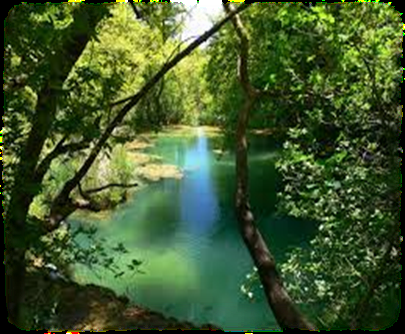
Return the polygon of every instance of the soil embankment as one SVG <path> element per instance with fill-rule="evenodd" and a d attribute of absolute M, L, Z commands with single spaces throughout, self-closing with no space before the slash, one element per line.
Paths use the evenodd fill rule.
<path fill-rule="evenodd" d="M 209 324 L 198 326 L 188 322 L 179 320 L 137 305 L 131 305 L 126 297 L 119 297 L 110 289 L 94 285 L 87 285 L 83 286 L 73 282 L 67 282 L 60 280 L 53 280 L 41 273 L 30 273 L 27 278 L 27 287 L 26 306 L 33 305 L 43 305 L 42 314 L 47 313 L 43 311 L 51 307 L 48 318 L 50 328 L 39 328 L 53 331 L 60 330 L 83 331 L 87 330 L 98 331 L 105 330 L 154 329 L 158 330 L 177 329 L 222 330 L 216 326 Z"/>

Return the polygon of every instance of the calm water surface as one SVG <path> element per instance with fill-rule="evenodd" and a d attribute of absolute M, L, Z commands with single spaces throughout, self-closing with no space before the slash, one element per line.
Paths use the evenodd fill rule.
<path fill-rule="evenodd" d="M 144 262 L 141 267 L 145 274 L 131 274 L 118 278 L 107 272 L 97 272 L 97 276 L 86 268 L 78 266 L 75 273 L 77 281 L 102 285 L 112 288 L 119 293 L 126 294 L 133 302 L 178 318 L 200 324 L 208 322 L 218 325 L 227 331 L 279 329 L 265 301 L 260 295 L 252 302 L 240 292 L 240 286 L 244 283 L 246 275 L 252 270 L 252 262 L 239 234 L 233 210 L 233 196 L 235 187 L 234 156 L 228 153 L 219 160 L 214 152 L 216 140 L 207 138 L 201 130 L 196 129 L 196 136 L 191 138 L 165 137 L 159 139 L 156 146 L 148 151 L 163 156 L 164 162 L 179 165 L 186 173 L 182 180 L 166 180 L 155 183 L 137 192 L 132 199 L 118 209 L 108 221 L 94 222 L 99 228 L 98 235 L 107 239 L 108 243 L 115 244 L 121 241 L 131 253 L 116 259 L 125 263 L 134 257 Z M 252 206 L 259 225 L 278 262 L 283 262 L 289 249 L 295 246 L 304 245 L 314 230 L 311 224 L 289 218 L 277 219 L 273 217 L 275 202 L 275 182 L 276 176 L 274 166 L 275 152 L 270 150 L 272 144 L 262 137 L 253 142 L 250 153 L 250 177 Z M 81 223 L 72 221 L 73 226 Z"/>

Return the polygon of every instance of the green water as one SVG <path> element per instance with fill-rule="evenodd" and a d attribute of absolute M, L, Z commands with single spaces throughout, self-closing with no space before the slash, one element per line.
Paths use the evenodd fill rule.
<path fill-rule="evenodd" d="M 252 262 L 239 234 L 233 210 L 233 200 L 235 177 L 233 154 L 224 154 L 219 161 L 213 151 L 217 146 L 214 139 L 208 139 L 200 130 L 196 129 L 196 136 L 191 138 L 165 137 L 159 139 L 156 146 L 148 151 L 163 156 L 164 162 L 179 165 L 186 173 L 182 180 L 166 180 L 154 183 L 136 193 L 133 198 L 118 209 L 108 221 L 94 222 L 99 228 L 98 235 L 107 239 L 111 245 L 121 241 L 131 253 L 116 260 L 125 262 L 134 257 L 144 262 L 141 268 L 145 273 L 114 278 L 112 274 L 98 271 L 97 275 L 84 267 L 77 267 L 75 274 L 78 281 L 106 286 L 126 295 L 135 303 L 196 324 L 213 323 L 228 331 L 279 329 L 274 318 L 260 292 L 255 300 L 251 301 L 240 292 L 240 286 L 244 283 L 246 275 L 252 270 Z M 274 145 L 266 138 L 254 140 L 250 147 L 250 177 L 252 206 L 261 230 L 278 262 L 283 262 L 289 249 L 298 245 L 305 245 L 314 231 L 314 225 L 290 218 L 274 219 L 276 176 L 274 161 L 276 153 L 270 149 Z M 74 227 L 81 222 L 70 221 Z"/>

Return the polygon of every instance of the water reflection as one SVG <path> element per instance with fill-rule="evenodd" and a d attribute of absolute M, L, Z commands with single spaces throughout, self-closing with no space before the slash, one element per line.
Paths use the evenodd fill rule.
<path fill-rule="evenodd" d="M 277 328 L 276 322 L 263 298 L 252 304 L 240 292 L 240 285 L 244 282 L 245 276 L 252 268 L 252 261 L 239 233 L 234 213 L 234 189 L 235 179 L 234 156 L 226 153 L 219 161 L 215 158 L 211 148 L 212 142 L 201 130 L 195 138 L 182 138 L 166 137 L 159 139 L 156 147 L 150 149 L 151 153 L 162 156 L 164 163 L 177 164 L 186 174 L 182 180 L 166 180 L 154 183 L 136 193 L 134 199 L 115 212 L 111 220 L 100 225 L 99 235 L 106 238 L 111 245 L 122 241 L 131 253 L 122 256 L 122 264 L 135 257 L 145 261 L 143 269 L 147 274 L 134 277 L 123 276 L 118 280 L 107 272 L 102 272 L 103 280 L 99 279 L 84 267 L 76 271 L 82 278 L 82 282 L 102 284 L 127 295 L 136 303 L 200 325 L 209 321 L 229 331 L 255 330 Z M 309 237 L 309 232 L 299 220 L 275 219 L 271 216 L 275 205 L 275 175 L 273 155 L 264 144 L 259 149 L 250 153 L 250 176 L 252 204 L 258 223 L 278 260 L 284 256 L 285 250 Z"/>
<path fill-rule="evenodd" d="M 213 226 L 219 215 L 219 208 L 218 199 L 211 176 L 211 172 L 210 155 L 208 149 L 208 142 L 206 137 L 202 135 L 201 128 L 195 144 L 185 154 L 184 172 L 185 176 L 182 183 L 181 194 L 181 200 L 179 204 L 181 215 L 181 221 L 185 223 L 188 233 L 195 235 L 199 235 L 206 234 Z"/>

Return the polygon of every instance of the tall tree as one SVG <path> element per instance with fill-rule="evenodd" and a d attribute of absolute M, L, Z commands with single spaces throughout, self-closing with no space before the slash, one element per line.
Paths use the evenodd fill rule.
<path fill-rule="evenodd" d="M 258 99 L 250 111 L 250 127 L 269 127 L 282 134 L 278 138 L 283 146 L 276 164 L 281 179 L 277 214 L 301 218 L 308 224 L 319 224 L 319 231 L 308 246 L 297 249 L 289 254 L 289 260 L 280 266 L 288 292 L 304 312 L 318 327 L 331 328 L 380 328 L 394 321 L 399 308 L 400 274 L 399 258 L 400 254 L 399 218 L 400 206 L 400 162 L 398 144 L 401 120 L 401 110 L 398 100 L 402 71 L 399 61 L 401 56 L 402 26 L 399 14 L 390 5 L 363 2 L 358 4 L 320 5 L 305 8 L 299 4 L 272 5 L 258 4 L 244 14 L 244 22 L 250 34 L 250 79 L 255 87 L 280 92 L 283 99 Z M 235 129 L 237 104 L 241 102 L 243 95 L 234 75 L 229 75 L 230 60 L 235 56 L 235 42 L 227 28 L 210 48 L 210 83 L 212 87 L 214 116 L 221 116 L 228 128 Z"/>
<path fill-rule="evenodd" d="M 281 278 L 276 268 L 276 263 L 274 257 L 269 250 L 258 228 L 255 223 L 253 213 L 250 206 L 248 190 L 248 168 L 247 145 L 246 130 L 248 126 L 249 117 L 253 104 L 260 95 L 268 92 L 260 91 L 251 85 L 249 78 L 248 64 L 249 58 L 249 37 L 247 32 L 243 25 L 239 15 L 234 15 L 232 21 L 240 43 L 238 62 L 238 78 L 243 89 L 244 99 L 243 105 L 240 109 L 237 122 L 236 137 L 236 212 L 239 223 L 240 232 L 254 262 L 268 302 L 280 327 L 284 329 L 300 329 L 315 330 L 315 326 L 308 321 L 299 311 L 285 289 Z M 234 11 L 228 2 L 223 6 L 228 14 Z"/>
<path fill-rule="evenodd" d="M 72 22 L 61 34 L 62 39 L 55 49 L 44 59 L 43 77 L 44 75 L 43 86 L 38 94 L 36 109 L 31 124 L 31 129 L 19 158 L 19 163 L 15 176 L 13 187 L 10 192 L 10 199 L 5 217 L 6 221 L 6 297 L 10 322 L 19 325 L 18 317 L 21 300 L 23 293 L 25 270 L 25 251 L 27 247 L 24 240 L 25 226 L 28 209 L 34 197 L 41 190 L 33 172 L 37 167 L 42 149 L 51 127 L 55 118 L 58 100 L 62 86 L 70 71 L 90 39 L 94 34 L 96 25 L 108 14 L 107 8 L 103 6 L 79 5 L 73 13 Z M 9 19 L 13 21 L 13 13 Z M 13 30 L 7 32 L 13 35 Z"/>

